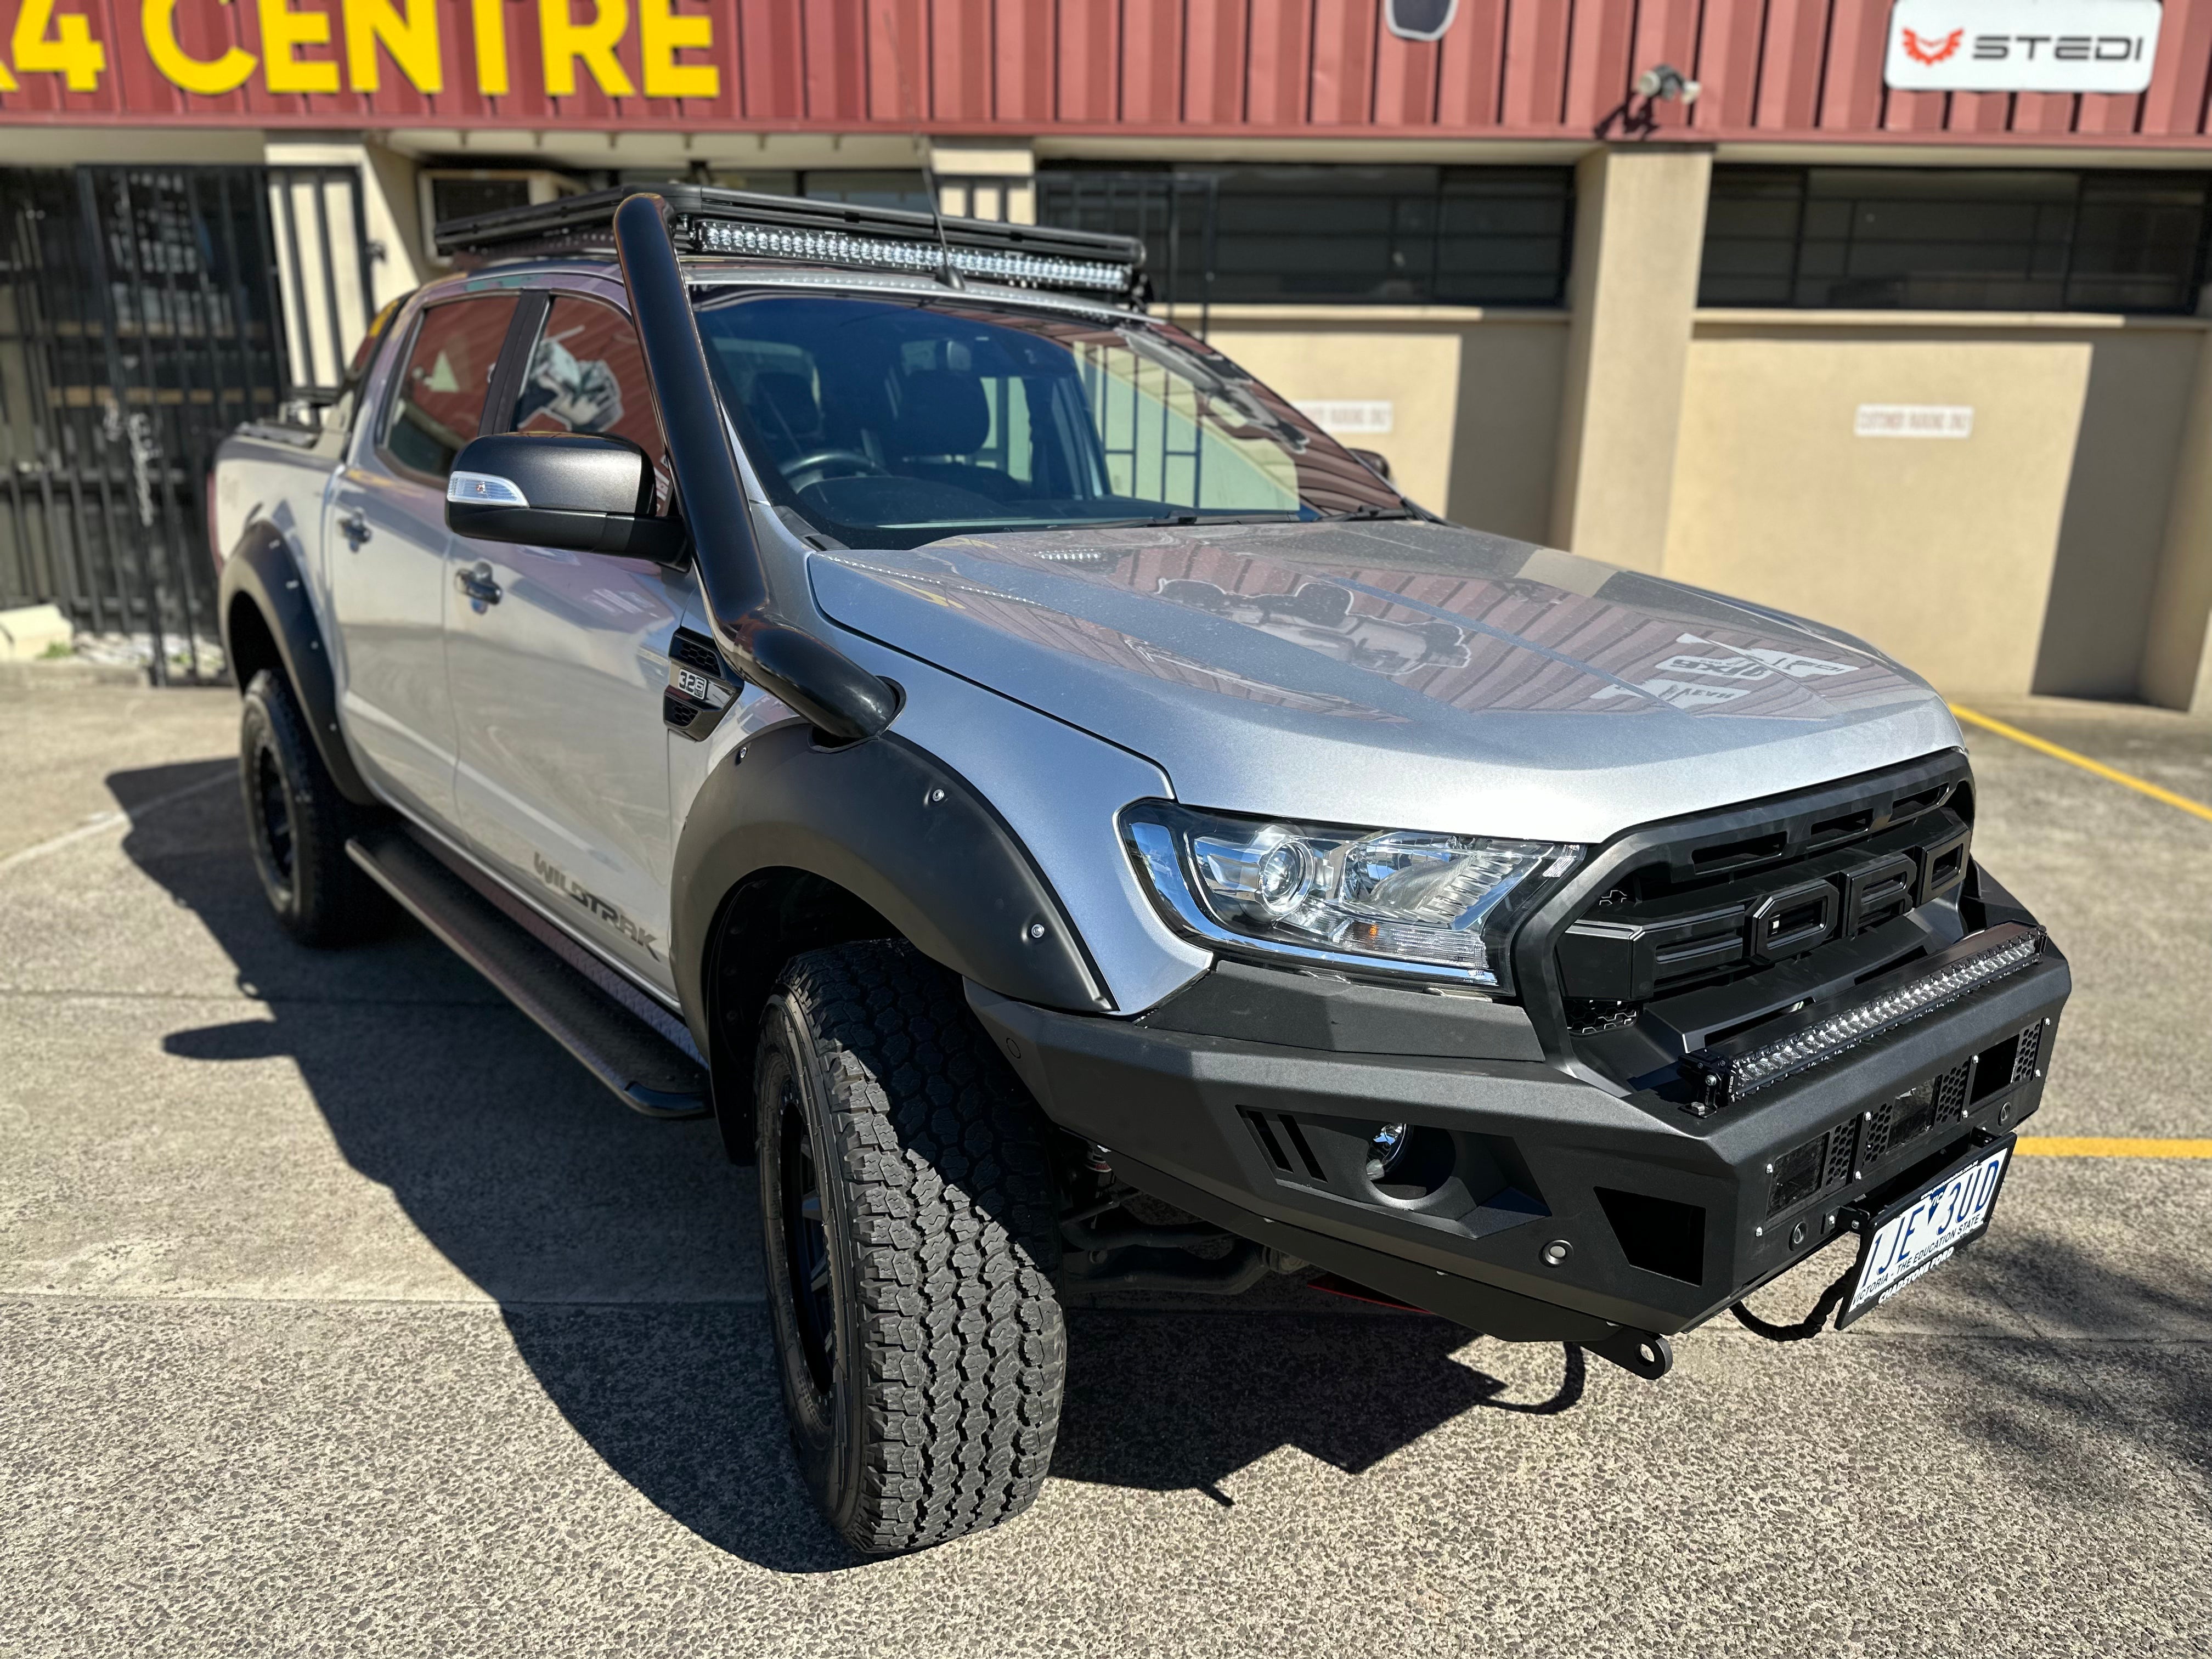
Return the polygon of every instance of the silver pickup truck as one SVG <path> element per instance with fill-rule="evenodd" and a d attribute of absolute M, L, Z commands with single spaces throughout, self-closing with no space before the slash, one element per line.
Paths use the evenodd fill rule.
<path fill-rule="evenodd" d="M 341 944 L 398 903 L 463 955 L 637 1111 L 715 1117 L 732 1157 L 757 1165 L 769 1303 L 796 1453 L 831 1522 L 860 1550 L 907 1550 L 996 1523 L 1032 1501 L 1054 1452 L 1072 1296 L 1114 1288 L 1237 1293 L 1272 1273 L 1441 1315 L 1503 1340 L 1567 1342 L 1656 1378 L 1676 1335 L 1734 1308 L 1753 1290 L 1849 1234 L 1840 1276 L 1793 1334 L 1861 1317 L 1986 1228 L 2019 1122 L 2037 1108 L 2069 972 L 2044 931 L 1972 856 L 1976 793 L 1956 725 L 1928 685 L 1857 639 L 1759 607 L 1442 521 L 1199 338 L 1145 316 L 1141 247 L 1128 240 L 676 187 L 580 197 L 441 228 L 467 269 L 390 309 L 319 431 L 248 428 L 225 445 L 210 491 L 228 651 L 243 694 L 241 775 L 252 849 L 277 921 L 304 944 Z"/>

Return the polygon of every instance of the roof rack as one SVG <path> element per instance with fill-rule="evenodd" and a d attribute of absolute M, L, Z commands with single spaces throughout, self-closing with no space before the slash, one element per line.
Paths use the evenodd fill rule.
<path fill-rule="evenodd" d="M 672 183 L 648 188 L 669 203 L 674 245 L 682 252 L 774 259 L 870 270 L 932 275 L 949 264 L 959 276 L 1012 286 L 1074 290 L 1131 304 L 1142 296 L 1144 246 L 1127 236 L 954 217 L 939 220 L 928 213 L 764 195 L 706 185 Z M 614 210 L 636 191 L 617 188 L 440 222 L 433 239 L 439 253 L 500 257 L 612 251 Z"/>

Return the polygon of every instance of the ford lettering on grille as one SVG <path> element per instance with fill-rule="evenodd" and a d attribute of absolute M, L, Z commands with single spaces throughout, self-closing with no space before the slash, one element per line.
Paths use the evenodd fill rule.
<path fill-rule="evenodd" d="M 1870 932 L 1954 891 L 1964 880 L 1971 830 L 1955 813 L 1940 810 L 1854 846 L 1806 858 L 1762 874 L 1639 902 L 1623 894 L 1599 904 L 1565 930 L 1557 946 L 1564 992 L 1570 997 L 1626 1003 L 1645 1002 L 1664 989 L 1731 970 L 1790 961 L 1832 941 Z"/>

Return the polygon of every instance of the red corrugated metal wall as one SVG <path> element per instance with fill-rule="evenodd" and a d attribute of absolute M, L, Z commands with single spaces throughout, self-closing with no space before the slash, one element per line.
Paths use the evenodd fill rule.
<path fill-rule="evenodd" d="M 2153 85 L 2137 96 L 1889 92 L 1881 79 L 1890 0 L 1466 0 L 1441 43 L 1405 42 L 1383 28 L 1381 0 L 674 0 L 678 15 L 712 19 L 714 45 L 681 60 L 716 65 L 720 89 L 714 98 L 612 97 L 582 71 L 574 96 L 543 93 L 539 19 L 545 7 L 589 21 L 602 0 L 392 0 L 396 8 L 437 7 L 442 89 L 422 93 L 385 58 L 376 93 L 270 94 L 262 72 L 220 96 L 184 93 L 156 70 L 144 43 L 143 0 L 58 0 L 58 15 L 83 15 L 108 57 L 94 90 L 70 92 L 58 74 L 18 72 L 19 90 L 0 92 L 0 121 L 201 120 L 262 126 L 391 125 L 859 131 L 920 126 L 941 134 L 1079 132 L 1555 138 L 1644 131 L 1656 137 L 1966 143 L 2080 141 L 2141 145 L 2205 143 L 2212 65 L 2212 0 L 2167 0 Z M 178 43 L 195 58 L 215 59 L 231 46 L 261 55 L 258 7 L 210 0 L 155 0 L 175 7 Z M 1635 74 L 1664 60 L 1703 82 L 1701 101 L 1642 110 L 1628 98 Z M 473 21 L 485 12 L 503 18 L 513 91 L 498 97 L 480 92 Z M 342 0 L 289 0 L 293 12 L 327 15 L 333 46 L 299 48 L 303 62 L 343 60 Z M 616 53 L 634 86 L 642 86 L 637 4 Z M 0 0 L 0 28 L 11 32 L 22 0 Z"/>

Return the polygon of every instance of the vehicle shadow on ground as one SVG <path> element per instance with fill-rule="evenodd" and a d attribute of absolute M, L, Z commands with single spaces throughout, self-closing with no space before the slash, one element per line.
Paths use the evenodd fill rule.
<path fill-rule="evenodd" d="M 791 1461 L 759 1288 L 752 1171 L 728 1164 L 712 1124 L 653 1122 L 630 1114 L 445 948 L 404 919 L 353 951 L 311 952 L 286 939 L 267 911 L 247 853 L 228 761 L 116 772 L 106 782 L 125 810 L 205 782 L 191 805 L 136 822 L 122 844 L 131 860 L 207 928 L 260 1006 L 254 1018 L 173 1031 L 166 1052 L 213 1066 L 281 1056 L 292 1060 L 349 1166 L 386 1188 L 432 1246 L 498 1304 L 518 1353 L 568 1422 L 607 1466 L 672 1518 L 717 1547 L 777 1571 L 823 1571 L 859 1563 L 821 1521 Z M 1555 1414 L 1581 1396 L 1578 1354 L 1550 1400 L 1502 1401 L 1503 1385 L 1455 1358 L 1470 1334 L 1428 1316 L 1339 1310 L 1316 1294 L 1314 1310 L 1240 1315 L 1234 1302 L 1187 1312 L 1074 1311 L 1068 1409 L 1054 1474 L 1086 1482 L 1220 1494 L 1223 1478 L 1284 1446 L 1356 1474 L 1473 1407 Z"/>
<path fill-rule="evenodd" d="M 1159 1491 L 1198 1490 L 1227 1508 L 1222 1480 L 1287 1446 L 1350 1474 L 1361 1474 L 1433 1430 L 1477 1407 L 1545 1417 L 1571 1410 L 1583 1398 L 1586 1364 L 1580 1348 L 1565 1345 L 1559 1388 L 1548 1398 L 1523 1401 L 1501 1398 L 1508 1385 L 1468 1364 L 1462 1352 L 1485 1339 L 1443 1319 L 1413 1313 L 1377 1317 L 1273 1312 L 1243 1314 L 1229 1304 L 1210 1314 L 1078 1310 L 1072 1316 L 1067 1412 L 1053 1471 L 1060 1478 Z"/>

